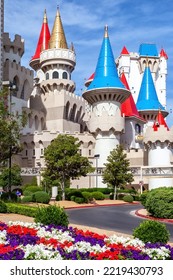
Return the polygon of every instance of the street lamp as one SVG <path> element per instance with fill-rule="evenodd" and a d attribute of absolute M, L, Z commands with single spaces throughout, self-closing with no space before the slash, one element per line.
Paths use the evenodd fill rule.
<path fill-rule="evenodd" d="M 96 155 L 94 155 L 95 160 L 96 158 L 96 188 L 98 188 L 98 160 L 100 157 L 99 153 L 98 155 L 97 153 Z"/>
<path fill-rule="evenodd" d="M 3 81 L 2 84 L 3 86 L 8 87 L 9 93 L 8 91 L 9 95 L 9 116 L 11 121 L 11 116 L 12 110 L 11 105 L 12 107 L 12 93 L 14 89 L 15 91 L 16 87 L 12 82 L 8 81 Z M 9 166 L 8 181 L 8 191 L 10 194 L 11 190 L 11 176 L 12 160 L 12 154 L 11 137 L 11 130 L 10 133 L 10 137 L 9 154 L 9 164 L 8 168 Z"/>

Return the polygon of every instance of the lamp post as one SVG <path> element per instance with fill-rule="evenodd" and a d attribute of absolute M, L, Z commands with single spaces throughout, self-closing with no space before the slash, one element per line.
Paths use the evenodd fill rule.
<path fill-rule="evenodd" d="M 101 155 L 97 154 L 95 155 L 94 156 L 95 160 L 96 158 L 96 188 L 98 188 L 98 160 L 100 156 Z"/>

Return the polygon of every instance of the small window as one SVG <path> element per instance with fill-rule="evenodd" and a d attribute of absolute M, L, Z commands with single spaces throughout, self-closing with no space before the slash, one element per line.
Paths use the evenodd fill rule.
<path fill-rule="evenodd" d="M 35 156 L 35 149 L 33 149 L 33 156 Z"/>
<path fill-rule="evenodd" d="M 46 80 L 50 79 L 49 78 L 49 73 L 46 73 Z"/>
<path fill-rule="evenodd" d="M 89 150 L 89 156 L 91 156 L 91 150 Z"/>
<path fill-rule="evenodd" d="M 56 71 L 54 71 L 53 74 L 53 79 L 58 79 L 59 77 L 59 73 Z"/>
<path fill-rule="evenodd" d="M 44 155 L 44 149 L 41 149 L 41 155 Z"/>
<path fill-rule="evenodd" d="M 65 79 L 67 79 L 67 72 L 63 72 L 62 78 Z"/>
<path fill-rule="evenodd" d="M 141 134 L 141 126 L 138 124 L 136 124 L 135 127 L 135 132 L 139 134 L 140 132 Z"/>
<path fill-rule="evenodd" d="M 25 153 L 26 157 L 28 155 L 28 151 L 26 149 Z"/>
<path fill-rule="evenodd" d="M 79 149 L 79 154 L 82 155 L 82 151 L 83 150 Z"/>

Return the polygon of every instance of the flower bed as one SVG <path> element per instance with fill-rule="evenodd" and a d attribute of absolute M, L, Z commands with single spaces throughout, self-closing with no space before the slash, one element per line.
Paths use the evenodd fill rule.
<path fill-rule="evenodd" d="M 64 227 L 51 225 L 45 226 L 34 223 L 12 222 L 7 223 L 0 222 L 0 260 L 64 260 L 135 260 L 173 260 L 173 248 L 169 245 L 144 243 L 138 239 L 136 239 L 113 236 L 109 237 L 88 231 L 85 231 L 70 227 Z"/>

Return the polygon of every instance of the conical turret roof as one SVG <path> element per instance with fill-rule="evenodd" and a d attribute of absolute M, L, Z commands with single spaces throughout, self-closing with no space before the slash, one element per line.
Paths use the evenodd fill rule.
<path fill-rule="evenodd" d="M 122 114 L 123 114 L 127 117 L 131 117 L 133 116 L 138 118 L 141 119 L 141 118 L 137 110 L 132 94 L 130 94 L 130 95 L 121 105 L 121 110 Z M 125 87 L 129 90 L 130 90 L 127 80 L 123 71 L 121 75 L 121 80 Z"/>
<path fill-rule="evenodd" d="M 39 59 L 40 57 L 40 53 L 44 50 L 48 49 L 49 41 L 50 37 L 50 33 L 48 23 L 47 17 L 46 10 L 44 12 L 44 16 L 41 30 L 35 53 L 31 60 L 32 61 L 36 59 Z"/>
<path fill-rule="evenodd" d="M 50 49 L 55 48 L 59 48 L 68 49 L 68 48 L 64 31 L 61 19 L 59 8 L 58 7 L 53 27 L 50 40 L 49 43 L 49 47 Z"/>
<path fill-rule="evenodd" d="M 157 131 L 158 130 L 158 126 L 159 128 L 161 124 L 162 125 L 167 128 L 168 131 L 169 129 L 163 116 L 160 110 L 159 110 L 158 114 L 156 118 L 156 122 L 155 120 L 153 127 L 154 131 Z"/>
<path fill-rule="evenodd" d="M 145 69 L 142 81 L 141 86 L 139 93 L 138 98 L 136 105 L 139 112 L 147 110 L 145 111 L 160 110 L 158 109 L 165 111 L 164 107 L 161 104 L 158 99 L 158 98 L 153 80 L 149 66 L 147 65 Z"/>
<path fill-rule="evenodd" d="M 118 76 L 114 58 L 109 38 L 108 33 L 108 28 L 106 25 L 105 28 L 104 36 L 99 56 L 95 72 L 93 81 L 92 81 L 87 90 L 89 90 L 99 88 L 110 88 L 108 87 L 115 88 L 119 88 L 124 89 L 124 85 L 121 82 Z"/>
<path fill-rule="evenodd" d="M 121 52 L 121 55 L 129 55 L 129 53 L 126 47 L 124 46 Z"/>

